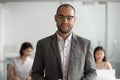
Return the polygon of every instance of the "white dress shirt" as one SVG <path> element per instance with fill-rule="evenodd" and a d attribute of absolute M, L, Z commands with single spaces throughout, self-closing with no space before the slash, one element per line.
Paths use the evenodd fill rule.
<path fill-rule="evenodd" d="M 15 76 L 19 78 L 21 79 L 19 80 L 24 80 L 28 77 L 29 77 L 30 72 L 33 64 L 33 59 L 29 57 L 27 57 L 27 58 L 24 63 L 24 65 L 22 59 L 20 57 L 16 57 L 15 59 L 14 57 L 12 64 L 11 64 L 14 68 Z"/>
<path fill-rule="evenodd" d="M 68 72 L 67 74 L 69 62 L 70 55 L 71 45 L 72 32 L 66 40 L 65 40 L 58 34 L 57 33 L 58 41 L 59 51 L 60 53 L 62 65 L 63 79 L 63 80 L 67 80 Z"/>

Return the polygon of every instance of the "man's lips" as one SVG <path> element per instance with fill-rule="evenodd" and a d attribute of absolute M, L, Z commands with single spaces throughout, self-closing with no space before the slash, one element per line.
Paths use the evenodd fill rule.
<path fill-rule="evenodd" d="M 62 25 L 63 28 L 68 28 L 68 25 Z"/>

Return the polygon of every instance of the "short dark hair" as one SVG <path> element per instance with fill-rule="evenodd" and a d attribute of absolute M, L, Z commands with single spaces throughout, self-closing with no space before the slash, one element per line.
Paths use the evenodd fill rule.
<path fill-rule="evenodd" d="M 95 55 L 98 50 L 102 50 L 104 53 L 104 57 L 102 61 L 105 61 L 103 62 L 107 61 L 106 53 L 103 47 L 101 46 L 97 46 L 94 51 L 94 58 L 96 63 L 96 60 Z"/>
<path fill-rule="evenodd" d="M 24 52 L 23 54 L 23 51 L 29 48 L 33 49 L 33 48 L 32 44 L 28 42 L 24 42 L 21 46 L 20 51 L 19 50 L 20 57 L 23 56 Z"/>
<path fill-rule="evenodd" d="M 57 9 L 56 15 L 57 14 L 58 14 L 60 8 L 63 7 L 71 7 L 74 11 L 74 15 L 75 13 L 75 8 L 70 4 L 61 4 Z"/>

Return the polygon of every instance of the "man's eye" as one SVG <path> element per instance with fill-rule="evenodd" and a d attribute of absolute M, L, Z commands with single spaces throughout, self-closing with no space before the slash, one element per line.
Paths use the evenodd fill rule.
<path fill-rule="evenodd" d="M 59 16 L 60 20 L 61 19 L 65 18 L 63 16 Z"/>
<path fill-rule="evenodd" d="M 73 18 L 71 17 L 66 18 L 69 20 Z"/>
<path fill-rule="evenodd" d="M 65 17 L 62 16 L 58 16 L 59 19 L 63 19 Z"/>
<path fill-rule="evenodd" d="M 66 18 L 68 19 L 69 20 L 70 20 L 74 17 L 70 16 Z"/>

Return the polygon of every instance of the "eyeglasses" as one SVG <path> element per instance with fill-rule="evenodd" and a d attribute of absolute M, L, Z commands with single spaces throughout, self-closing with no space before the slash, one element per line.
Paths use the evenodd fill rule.
<path fill-rule="evenodd" d="M 60 20 L 64 20 L 65 18 L 69 21 L 70 21 L 75 17 L 73 16 L 67 16 L 61 15 L 57 15 L 58 19 Z"/>

